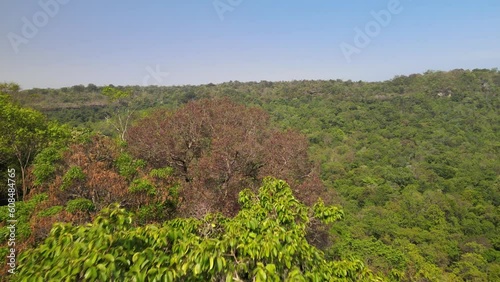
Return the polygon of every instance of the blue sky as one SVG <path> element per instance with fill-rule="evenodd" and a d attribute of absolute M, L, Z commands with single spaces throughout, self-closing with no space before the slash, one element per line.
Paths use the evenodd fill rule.
<path fill-rule="evenodd" d="M 0 5 L 0 81 L 15 81 L 23 88 L 56 88 L 78 84 L 115 85 L 172 85 L 218 83 L 233 80 L 244 81 L 310 79 L 347 79 L 373 81 L 391 79 L 396 75 L 418 73 L 430 70 L 493 68 L 500 66 L 500 0 L 459 1 L 411 0 L 336 1 L 252 0 L 180 0 L 176 1 L 86 0 L 41 0 L 35 1 L 1 0 Z M 350 46 L 358 50 L 347 57 L 341 46 Z M 372 12 L 386 16 L 377 21 Z M 369 38 L 360 44 L 360 37 Z M 50 9 L 43 9 L 45 2 Z"/>

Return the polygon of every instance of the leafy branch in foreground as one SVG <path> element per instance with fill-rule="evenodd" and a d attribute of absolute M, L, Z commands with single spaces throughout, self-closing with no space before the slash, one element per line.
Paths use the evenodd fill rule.
<path fill-rule="evenodd" d="M 240 193 L 241 211 L 233 218 L 227 218 L 219 214 L 209 214 L 204 219 L 179 218 L 166 222 L 163 226 L 153 225 L 133 227 L 131 214 L 116 205 L 103 210 L 93 223 L 85 226 L 73 226 L 69 224 L 57 224 L 46 241 L 37 248 L 21 253 L 18 280 L 44 281 L 52 279 L 75 281 L 259 281 L 279 281 L 283 280 L 304 281 L 370 281 L 379 280 L 359 261 L 327 261 L 323 252 L 308 244 L 305 238 L 306 227 L 313 215 L 319 216 L 323 221 L 332 222 L 343 217 L 342 211 L 336 207 L 329 207 L 319 204 L 312 209 L 297 201 L 288 185 L 283 181 L 267 177 L 257 195 L 246 189 Z"/>

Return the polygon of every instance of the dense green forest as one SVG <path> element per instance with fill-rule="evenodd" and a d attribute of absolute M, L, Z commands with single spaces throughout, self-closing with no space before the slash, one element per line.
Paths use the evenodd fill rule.
<path fill-rule="evenodd" d="M 7 172 L 10 167 L 16 169 L 16 247 L 18 251 L 17 274 L 8 276 L 16 281 L 80 280 L 87 281 L 196 281 L 500 281 L 500 71 L 484 69 L 466 70 L 459 69 L 448 72 L 433 71 L 376 82 L 331 80 L 275 82 L 232 82 L 194 86 L 114 86 L 78 85 L 66 88 L 21 90 L 15 83 L 0 84 L 0 142 L 1 196 L 4 206 L 0 207 L 0 255 L 5 258 L 9 252 L 8 241 Z M 6 275 L 8 267 L 3 263 L 1 273 Z"/>

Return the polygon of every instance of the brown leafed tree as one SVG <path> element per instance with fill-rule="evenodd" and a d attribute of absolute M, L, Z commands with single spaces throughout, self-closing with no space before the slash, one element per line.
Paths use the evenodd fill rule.
<path fill-rule="evenodd" d="M 302 135 L 293 131 L 282 132 L 272 128 L 267 113 L 260 109 L 247 107 L 235 103 L 227 99 L 206 99 L 191 102 L 175 112 L 159 111 L 140 121 L 129 130 L 126 138 L 130 151 L 135 157 L 144 159 L 151 165 L 158 168 L 168 166 L 173 167 L 177 176 L 183 180 L 181 195 L 181 210 L 185 215 L 200 216 L 208 212 L 219 211 L 231 216 L 238 211 L 237 194 L 244 188 L 257 188 L 263 177 L 271 175 L 287 180 L 294 186 L 297 196 L 306 195 L 311 198 L 319 195 L 317 191 L 299 192 L 312 186 L 306 183 L 315 183 L 309 179 L 317 176 L 313 172 L 313 165 L 309 160 L 307 151 L 308 145 L 307 139 Z"/>
<path fill-rule="evenodd" d="M 145 170 L 140 167 L 135 167 L 137 173 L 130 179 L 120 174 L 117 162 L 120 150 L 113 140 L 105 136 L 97 134 L 93 136 L 87 141 L 72 144 L 57 164 L 53 181 L 37 188 L 34 192 L 48 192 L 48 200 L 42 203 L 37 209 L 36 214 L 54 206 L 60 206 L 64 209 L 55 215 L 47 217 L 33 216 L 30 222 L 32 234 L 28 242 L 35 243 L 43 239 L 48 235 L 53 223 L 59 221 L 80 224 L 91 221 L 100 209 L 114 203 L 119 203 L 124 207 L 132 211 L 136 211 L 150 205 L 174 205 L 176 199 L 171 194 L 169 189 L 176 184 L 177 180 L 169 176 L 150 175 L 150 171 Z M 69 201 L 85 199 L 91 201 L 94 208 L 90 210 L 79 210 L 73 211 L 68 209 Z M 174 213 L 175 207 L 162 209 L 165 214 L 149 214 L 146 219 L 147 223 L 158 222 L 170 217 Z M 130 189 L 134 184 L 134 179 L 153 185 L 155 190 L 153 194 L 148 191 L 134 191 Z"/>
<path fill-rule="evenodd" d="M 57 175 L 55 180 L 50 187 L 50 194 L 56 196 L 58 204 L 64 204 L 69 200 L 77 198 L 83 198 L 91 200 L 95 206 L 97 210 L 112 203 L 122 201 L 127 191 L 127 181 L 114 170 L 114 162 L 117 156 L 117 151 L 116 146 L 113 141 L 106 137 L 101 135 L 94 135 L 90 142 L 71 145 L 69 150 L 67 150 L 63 159 L 63 167 L 68 168 L 63 175 Z M 71 170 L 76 171 L 72 175 Z"/>

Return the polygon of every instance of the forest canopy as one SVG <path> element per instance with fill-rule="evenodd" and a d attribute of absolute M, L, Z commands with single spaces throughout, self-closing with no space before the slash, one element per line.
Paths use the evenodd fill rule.
<path fill-rule="evenodd" d="M 273 82 L 269 81 L 159 87 L 79 85 L 67 88 L 22 90 L 14 84 L 4 84 L 0 89 L 0 130 L 5 134 L 0 141 L 0 166 L 4 172 L 9 167 L 24 168 L 26 175 L 17 174 L 20 198 L 17 204 L 19 252 L 22 258 L 18 269 L 24 273 L 43 269 L 46 275 L 95 278 L 103 267 L 114 265 L 116 272 L 101 272 L 107 277 L 130 277 L 146 266 L 148 277 L 214 279 L 285 279 L 293 274 L 312 282 L 321 267 L 329 268 L 324 274 L 355 281 L 361 277 L 386 281 L 500 281 L 500 72 L 496 69 L 457 70 L 447 72 L 433 71 L 394 78 L 383 82 L 342 81 L 338 80 Z M 0 206 L 0 256 L 8 253 L 6 238 L 7 206 Z M 124 248 L 125 257 L 122 262 L 114 249 L 107 257 L 102 249 L 117 243 L 143 241 L 138 248 Z M 235 230 L 249 236 L 231 248 L 214 247 L 215 242 L 228 242 Z M 79 267 L 64 269 L 62 263 L 73 256 L 71 248 L 83 253 Z M 172 240 L 183 243 L 190 255 L 184 261 L 173 259 L 180 250 L 172 248 Z M 286 234 L 287 243 L 278 239 L 269 244 L 251 245 L 270 234 Z M 216 249 L 225 261 L 218 269 L 216 258 L 204 255 Z M 305 220 L 285 221 L 275 216 L 291 213 Z M 24 153 L 31 152 L 22 164 L 17 159 L 16 148 Z M 115 232 L 109 223 L 119 219 L 121 229 Z M 158 247 L 170 250 L 164 256 L 156 255 Z M 57 274 L 44 270 L 62 264 Z M 316 257 L 312 266 L 302 259 L 308 256 Z M 338 220 L 333 223 L 321 222 L 331 216 Z M 289 267 L 279 255 L 291 258 Z M 287 249 L 286 244 L 291 244 L 303 251 Z M 24 138 L 12 138 L 16 129 Z M 273 247 L 283 249 L 274 256 Z M 318 209 L 328 213 L 318 217 Z M 91 250 L 83 246 L 93 241 Z M 279 193 L 270 187 L 282 187 Z"/>

